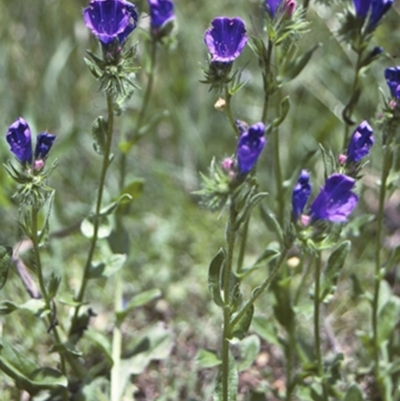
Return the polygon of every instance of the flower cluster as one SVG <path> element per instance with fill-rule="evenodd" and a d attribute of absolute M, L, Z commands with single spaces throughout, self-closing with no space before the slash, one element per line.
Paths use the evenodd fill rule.
<path fill-rule="evenodd" d="M 324 185 L 321 189 L 319 193 L 310 206 L 309 213 L 312 221 L 325 220 L 333 222 L 346 222 L 349 215 L 357 205 L 358 199 L 357 195 L 352 192 L 357 180 L 343 174 L 336 173 L 328 177 Z M 294 217 L 296 221 L 303 211 L 311 193 L 311 185 L 309 181 L 309 173 L 305 170 L 303 170 L 293 191 L 292 198 L 292 204 Z"/>
<path fill-rule="evenodd" d="M 51 148 L 55 139 L 55 136 L 46 132 L 41 133 L 37 137 L 35 151 L 33 154 L 32 146 L 31 131 L 29 126 L 25 120 L 20 117 L 14 123 L 9 126 L 6 136 L 6 140 L 10 146 L 11 151 L 22 164 L 31 164 L 34 160 L 34 168 L 43 168 L 43 163 Z"/>

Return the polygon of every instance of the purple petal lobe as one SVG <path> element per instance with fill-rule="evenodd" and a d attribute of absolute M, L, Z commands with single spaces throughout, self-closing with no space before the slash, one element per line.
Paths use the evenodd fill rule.
<path fill-rule="evenodd" d="M 35 159 L 39 159 L 43 160 L 47 155 L 51 148 L 56 137 L 53 135 L 46 132 L 45 132 L 38 135 L 37 138 L 36 146 L 35 151 Z"/>
<path fill-rule="evenodd" d="M 358 201 L 358 196 L 351 191 L 355 184 L 355 180 L 352 178 L 342 174 L 332 174 L 326 181 L 325 185 L 315 199 L 310 208 L 312 218 L 315 220 L 328 220 L 334 222 L 346 222 L 348 216 L 356 206 Z"/>
<path fill-rule="evenodd" d="M 400 66 L 386 68 L 384 74 L 387 84 L 389 87 L 392 97 L 399 99 L 400 99 L 400 96 L 398 95 L 399 91 L 400 81 Z"/>
<path fill-rule="evenodd" d="M 347 152 L 348 161 L 353 162 L 359 162 L 363 158 L 368 155 L 371 148 L 374 143 L 373 130 L 367 121 L 363 121 L 357 128 L 354 132 L 350 141 Z"/>
<path fill-rule="evenodd" d="M 128 36 L 136 27 L 138 16 L 134 5 L 124 0 L 91 0 L 88 8 L 84 8 L 83 15 L 86 26 L 90 29 L 103 45 L 109 45 L 116 39 L 118 39 L 120 45 L 126 40 Z"/>
<path fill-rule="evenodd" d="M 212 56 L 212 61 L 214 62 L 231 63 L 240 55 L 248 40 L 244 23 L 241 19 L 237 17 L 230 19 L 226 17 L 217 17 L 211 23 L 212 27 L 208 29 L 205 33 L 204 39 L 209 51 Z"/>
<path fill-rule="evenodd" d="M 259 122 L 249 127 L 248 131 L 243 132 L 240 137 L 238 143 L 237 150 L 237 154 L 238 166 L 240 173 L 247 174 L 253 167 L 256 163 L 265 145 L 266 141 L 264 135 L 265 131 L 265 127 L 263 123 Z"/>
<path fill-rule="evenodd" d="M 12 124 L 10 126 L 6 135 L 6 139 L 10 146 L 11 151 L 17 158 L 21 163 L 32 163 L 32 155 L 31 132 L 29 126 L 24 119 L 20 117 Z"/>
<path fill-rule="evenodd" d="M 175 18 L 174 11 L 174 3 L 170 0 L 148 0 L 149 6 L 151 25 L 152 28 L 159 28 Z"/>
<path fill-rule="evenodd" d="M 310 173 L 306 170 L 302 170 L 299 177 L 297 182 L 293 190 L 292 197 L 292 202 L 293 214 L 296 221 L 303 211 L 311 193 L 312 187 L 310 183 Z"/>
<path fill-rule="evenodd" d="M 266 3 L 266 10 L 273 19 L 280 5 L 282 0 L 266 0 L 265 5 Z"/>

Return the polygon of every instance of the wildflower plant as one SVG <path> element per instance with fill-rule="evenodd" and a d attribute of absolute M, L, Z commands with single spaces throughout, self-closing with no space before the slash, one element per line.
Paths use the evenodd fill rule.
<path fill-rule="evenodd" d="M 382 104 L 376 118 L 359 103 L 363 90 L 360 77 L 387 52 L 376 43 L 375 32 L 393 6 L 393 0 L 358 0 L 340 5 L 342 12 L 339 32 L 318 32 L 318 22 L 333 23 L 333 4 L 322 13 L 311 13 L 309 0 L 261 0 L 247 8 L 235 3 L 231 15 L 209 16 L 208 11 L 217 8 L 167 0 L 146 0 L 137 5 L 125 0 L 90 0 L 78 15 L 91 41 L 85 62 L 100 91 L 93 108 L 99 112 L 91 126 L 92 154 L 84 147 L 87 139 L 77 117 L 71 130 L 61 127 L 34 135 L 26 119 L 14 115 L 3 133 L 3 145 L 9 149 L 0 204 L 5 205 L 10 184 L 14 194 L 9 205 L 18 209 L 16 245 L 9 245 L 6 223 L 0 235 L 0 383 L 4 400 L 76 401 L 142 399 L 239 401 L 274 400 L 334 401 L 399 400 L 400 342 L 398 332 L 399 301 L 396 269 L 400 260 L 397 216 L 400 131 L 400 66 L 390 66 L 382 72 Z M 342 62 L 338 54 L 325 55 L 332 50 L 332 36 L 348 45 L 354 62 L 354 81 L 335 98 L 314 79 L 310 65 L 324 59 Z M 59 46 L 43 78 L 48 97 L 54 71 L 64 59 L 63 72 L 75 56 Z M 195 194 L 202 206 L 216 213 L 216 218 L 195 207 L 189 189 L 197 187 L 195 169 L 204 170 L 204 153 L 213 159 Z M 191 65 L 195 49 L 185 52 L 193 36 L 202 46 L 203 80 Z M 177 14 L 194 11 L 193 18 L 181 21 L 185 34 L 179 35 Z M 86 164 L 83 178 L 72 179 L 76 160 Z M 10 33 L 30 42 L 19 23 L 10 27 Z M 85 40 L 78 23 L 68 40 Z M 341 122 L 335 114 L 342 98 L 346 99 Z M 345 133 L 339 146 L 334 134 L 339 124 Z M 60 121 L 68 123 L 70 110 L 59 109 Z M 65 210 L 73 216 L 74 224 L 65 229 Z M 71 197 L 77 197 L 85 204 L 70 209 Z M 212 140 L 201 141 L 204 127 L 209 127 Z M 27 102 L 31 124 L 36 105 Z M 27 291 L 12 286 L 18 277 Z M 7 57 L 21 56 L 16 45 Z M 308 126 L 299 124 L 299 115 L 305 114 Z M 69 74 L 55 74 L 60 84 Z M 200 78 L 208 93 L 195 85 Z M 62 160 L 56 170 L 55 152 Z M 28 82 L 37 73 L 32 65 Z M 165 217 L 157 217 L 160 203 Z M 75 86 L 86 89 L 84 79 Z M 208 264 L 208 277 L 200 267 Z M 311 111 L 310 96 L 317 100 Z M 158 299 L 156 309 L 147 304 Z M 70 145 L 74 152 L 61 154 Z M 40 118 L 48 119 L 44 107 Z M 85 186 L 72 187 L 77 180 Z M 33 22 L 23 27 L 29 32 Z"/>

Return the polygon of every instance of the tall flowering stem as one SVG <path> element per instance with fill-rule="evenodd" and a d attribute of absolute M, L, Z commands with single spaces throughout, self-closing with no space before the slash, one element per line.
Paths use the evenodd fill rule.
<path fill-rule="evenodd" d="M 75 309 L 75 310 L 71 325 L 70 334 L 74 331 L 77 321 L 80 305 L 83 301 L 88 281 L 89 272 L 95 251 L 98 238 L 98 233 L 100 225 L 100 219 L 99 217 L 101 209 L 106 176 L 110 163 L 111 147 L 113 134 L 114 120 L 113 98 L 111 94 L 107 94 L 107 112 L 108 116 L 107 123 L 106 138 L 101 171 L 97 196 L 93 226 L 93 234 L 91 240 L 89 251 L 83 271 L 81 283 L 78 293 L 75 300 L 79 305 Z"/>
<path fill-rule="evenodd" d="M 322 382 L 323 397 L 323 401 L 328 401 L 328 391 L 326 379 L 324 376 L 324 371 L 322 357 L 321 349 L 320 332 L 320 310 L 321 306 L 320 301 L 321 270 L 321 255 L 319 250 L 316 259 L 316 265 L 314 289 L 314 331 L 315 347 L 317 363 L 318 374 Z"/>
<path fill-rule="evenodd" d="M 391 149 L 386 145 L 384 145 L 382 174 L 381 175 L 379 194 L 379 202 L 377 218 L 376 248 L 375 251 L 375 275 L 374 294 L 372 308 L 372 328 L 373 340 L 375 376 L 381 392 L 382 398 L 385 401 L 387 400 L 385 387 L 380 367 L 380 353 L 378 337 L 378 327 L 379 323 L 378 318 L 378 312 L 380 291 L 380 287 L 382 279 L 381 264 L 381 253 L 383 229 L 383 224 L 384 206 L 386 197 L 387 183 L 392 161 Z"/>
<path fill-rule="evenodd" d="M 39 230 L 38 227 L 38 216 L 39 210 L 34 204 L 31 208 L 31 241 L 32 241 L 35 264 L 37 272 L 37 276 L 41 293 L 47 309 L 51 312 L 48 318 L 49 329 L 48 330 L 53 332 L 55 340 L 57 345 L 61 344 L 61 340 L 55 320 L 55 318 L 53 315 L 53 310 L 49 296 L 45 285 L 39 247 L 40 239 L 38 235 Z M 66 367 L 64 355 L 62 351 L 59 352 L 61 370 L 64 375 L 66 374 Z M 64 399 L 67 399 L 65 395 L 65 390 L 63 393 Z"/>

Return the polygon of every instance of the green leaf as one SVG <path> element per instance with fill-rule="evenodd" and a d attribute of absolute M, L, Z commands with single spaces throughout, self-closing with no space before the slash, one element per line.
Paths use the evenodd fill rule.
<path fill-rule="evenodd" d="M 351 245 L 350 241 L 344 241 L 332 252 L 328 260 L 326 270 L 325 270 L 322 282 L 320 296 L 320 302 L 323 302 L 327 297 L 335 292 L 338 278 L 347 256 L 350 250 Z"/>
<path fill-rule="evenodd" d="M 130 195 L 132 201 L 134 201 L 138 199 L 142 194 L 145 181 L 143 178 L 136 178 L 130 182 L 122 191 L 123 194 L 127 194 Z"/>
<path fill-rule="evenodd" d="M 93 122 L 92 126 L 93 146 L 95 151 L 100 155 L 104 155 L 105 146 L 106 142 L 107 134 L 107 122 L 102 115 L 96 118 L 97 119 Z"/>
<path fill-rule="evenodd" d="M 162 295 L 161 290 L 157 289 L 151 289 L 135 295 L 127 305 L 123 311 L 116 312 L 117 320 L 121 321 L 125 318 L 130 311 L 134 309 L 142 306 L 158 298 Z"/>
<path fill-rule="evenodd" d="M 218 357 L 215 351 L 206 350 L 204 349 L 200 349 L 197 353 L 195 360 L 196 363 L 199 368 L 209 368 L 213 367 L 218 366 L 222 363 L 220 359 Z"/>
<path fill-rule="evenodd" d="M 228 374 L 228 394 L 227 401 L 237 401 L 238 385 L 238 374 L 234 359 L 230 351 L 229 353 Z M 222 367 L 220 367 L 219 373 L 217 378 L 217 382 L 214 394 L 214 401 L 224 401 L 223 392 Z"/>
<path fill-rule="evenodd" d="M 298 75 L 299 75 L 304 68 L 308 63 L 312 56 L 315 50 L 319 48 L 321 44 L 317 43 L 304 53 L 300 56 L 290 62 L 286 65 L 284 67 L 282 71 L 282 81 L 287 82 L 294 79 Z"/>
<path fill-rule="evenodd" d="M 13 312 L 17 310 L 26 310 L 30 312 L 36 316 L 41 317 L 46 310 L 46 306 L 44 300 L 40 299 L 29 299 L 25 304 L 18 305 L 10 301 L 4 301 L 0 302 L 0 315 L 6 315 Z"/>
<path fill-rule="evenodd" d="M 119 387 L 121 395 L 123 393 L 127 384 L 130 379 L 131 375 L 137 375 L 143 372 L 152 360 L 163 360 L 168 357 L 174 344 L 172 332 L 162 325 L 157 325 L 157 326 L 150 328 L 143 336 L 139 338 L 133 349 L 129 351 L 129 346 L 128 349 L 128 356 L 126 356 L 121 361 L 121 371 Z"/>
<path fill-rule="evenodd" d="M 122 204 L 126 204 L 130 203 L 133 199 L 131 195 L 127 193 L 122 193 L 117 200 L 104 207 L 100 210 L 99 216 L 107 216 L 109 215 L 116 210 L 118 206 Z"/>
<path fill-rule="evenodd" d="M 82 401 L 110 401 L 109 395 L 110 391 L 110 382 L 105 377 L 101 376 L 94 378 L 90 383 L 84 383 L 77 400 Z"/>
<path fill-rule="evenodd" d="M 50 368 L 39 368 L 17 349 L 6 342 L 4 342 L 4 347 L 0 355 L 0 369 L 14 380 L 18 388 L 25 390 L 30 394 L 33 395 L 42 390 L 50 390 L 57 389 L 61 387 L 67 387 L 67 378 L 63 376 L 60 372 Z"/>
<path fill-rule="evenodd" d="M 100 239 L 107 238 L 110 234 L 112 230 L 111 222 L 107 216 L 99 217 L 100 221 L 97 237 Z M 93 225 L 95 217 L 93 216 L 89 216 L 82 221 L 80 228 L 83 235 L 87 238 L 92 239 L 94 232 L 94 225 Z"/>
<path fill-rule="evenodd" d="M 400 312 L 400 298 L 391 297 L 381 308 L 379 312 L 378 321 L 378 330 L 377 337 L 379 346 L 389 339 L 393 331 L 397 325 L 398 319 Z"/>
<path fill-rule="evenodd" d="M 260 349 L 260 340 L 258 336 L 254 334 L 245 338 L 237 345 L 240 352 L 240 359 L 237 363 L 237 368 L 238 372 L 246 370 L 250 367 L 255 360 L 259 353 Z"/>
<path fill-rule="evenodd" d="M 271 123 L 271 128 L 277 128 L 285 119 L 290 109 L 290 103 L 289 96 L 287 96 L 281 101 L 280 106 L 279 116 L 273 120 L 272 125 Z"/>
<path fill-rule="evenodd" d="M 111 344 L 108 338 L 100 332 L 93 329 L 89 327 L 85 332 L 85 338 L 87 338 L 93 342 L 102 352 L 106 357 L 110 364 L 111 366 L 113 363 L 113 361 L 111 348 Z"/>
<path fill-rule="evenodd" d="M 273 319 L 262 316 L 254 316 L 252 320 L 252 329 L 263 339 L 269 343 L 278 346 L 282 346 L 278 338 L 278 334 Z"/>
<path fill-rule="evenodd" d="M 107 258 L 104 262 L 93 263 L 90 268 L 88 274 L 87 278 L 92 279 L 103 278 L 107 278 L 119 271 L 123 266 L 126 260 L 126 254 L 113 254 Z"/>
<path fill-rule="evenodd" d="M 0 245 L 0 289 L 3 288 L 6 282 L 8 274 L 9 268 L 11 267 L 12 259 L 12 254 L 13 252 L 12 247 Z"/>
<path fill-rule="evenodd" d="M 54 272 L 51 275 L 49 282 L 48 289 L 48 295 L 50 299 L 55 297 L 55 296 L 57 293 L 59 286 L 61 282 L 61 277 L 56 275 Z"/>
<path fill-rule="evenodd" d="M 213 301 L 219 306 L 223 306 L 224 305 L 221 294 L 221 274 L 225 260 L 226 256 L 225 250 L 222 247 L 214 257 L 210 264 L 208 274 L 208 288 Z"/>
<path fill-rule="evenodd" d="M 282 229 L 275 216 L 265 205 L 261 204 L 260 207 L 261 217 L 268 229 L 269 229 L 277 234 L 280 244 L 283 244 L 284 240 L 283 230 Z"/>
<path fill-rule="evenodd" d="M 247 333 L 251 324 L 254 312 L 254 305 L 251 305 L 243 316 L 235 325 L 232 329 L 233 330 L 232 335 L 233 338 L 243 339 Z"/>
<path fill-rule="evenodd" d="M 363 395 L 359 387 L 356 383 L 352 383 L 354 384 L 351 384 L 346 393 L 344 397 L 343 401 L 362 401 L 364 400 Z"/>

